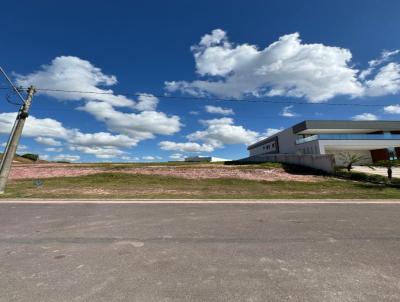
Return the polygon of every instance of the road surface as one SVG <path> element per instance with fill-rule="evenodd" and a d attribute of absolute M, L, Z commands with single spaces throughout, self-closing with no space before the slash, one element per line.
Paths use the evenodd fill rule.
<path fill-rule="evenodd" d="M 400 204 L 148 204 L 22 204 L 2 203 L 0 209 L 0 301 L 226 301 L 400 301 Z"/>

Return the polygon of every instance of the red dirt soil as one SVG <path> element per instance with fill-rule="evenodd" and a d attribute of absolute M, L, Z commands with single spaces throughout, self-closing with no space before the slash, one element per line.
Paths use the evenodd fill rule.
<path fill-rule="evenodd" d="M 227 178 L 263 181 L 300 181 L 313 182 L 321 180 L 319 176 L 290 174 L 279 168 L 268 168 L 264 169 L 260 168 L 255 169 L 249 168 L 230 166 L 208 166 L 200 167 L 158 166 L 132 167 L 115 170 L 102 167 L 95 167 L 64 164 L 49 163 L 47 164 L 31 164 L 27 165 L 21 164 L 15 164 L 12 168 L 10 176 L 11 180 L 28 179 L 42 179 L 56 177 L 72 177 L 111 172 L 116 173 L 169 176 L 178 177 L 189 179 L 210 179 Z"/>

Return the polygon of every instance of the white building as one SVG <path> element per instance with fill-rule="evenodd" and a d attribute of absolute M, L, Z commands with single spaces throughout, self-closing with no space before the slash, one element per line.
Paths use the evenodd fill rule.
<path fill-rule="evenodd" d="M 362 155 L 365 159 L 365 163 L 372 163 L 381 160 L 400 158 L 400 121 L 350 121 L 328 120 L 324 121 L 320 120 L 306 120 L 267 138 L 253 144 L 248 147 L 250 156 L 272 154 L 331 154 L 335 155 L 336 164 L 341 165 L 339 153 L 356 153 Z"/>

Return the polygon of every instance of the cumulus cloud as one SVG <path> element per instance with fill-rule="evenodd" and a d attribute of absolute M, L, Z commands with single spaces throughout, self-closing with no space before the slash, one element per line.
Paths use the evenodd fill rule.
<path fill-rule="evenodd" d="M 89 146 L 96 145 L 94 146 L 117 147 L 130 147 L 135 146 L 137 141 L 125 135 L 113 135 L 109 133 L 105 132 L 89 133 L 84 133 L 78 132 L 69 139 L 69 141 L 71 144 L 83 146 Z"/>
<path fill-rule="evenodd" d="M 172 154 L 168 157 L 171 159 L 177 161 L 183 161 L 184 159 L 184 155 L 180 153 L 175 153 L 173 154 Z"/>
<path fill-rule="evenodd" d="M 164 135 L 171 135 L 179 131 L 181 126 L 180 119 L 178 116 L 169 116 L 162 112 L 152 111 L 145 111 L 138 113 L 127 113 L 115 110 L 115 108 L 109 104 L 104 102 L 89 102 L 79 108 L 93 115 L 97 120 L 105 123 L 109 129 L 109 130 L 127 135 L 138 142 L 141 140 L 153 138 L 155 134 Z"/>
<path fill-rule="evenodd" d="M 194 132 L 188 135 L 187 136 L 188 142 L 179 143 L 175 142 L 167 141 L 160 142 L 161 149 L 173 151 L 188 152 L 212 152 L 217 148 L 221 148 L 225 145 L 230 144 L 248 144 L 254 142 L 258 137 L 260 133 L 246 129 L 242 126 L 234 125 L 233 118 L 224 118 L 205 120 L 201 120 L 200 123 L 206 128 L 203 130 Z"/>
<path fill-rule="evenodd" d="M 242 126 L 234 125 L 234 122 L 232 118 L 219 118 L 221 119 L 202 120 L 201 123 L 207 127 L 206 129 L 201 131 L 197 131 L 187 136 L 190 141 L 202 141 L 208 144 L 215 146 L 221 146 L 227 144 L 247 144 L 255 140 L 258 135 L 257 132 L 246 129 Z"/>
<path fill-rule="evenodd" d="M 371 113 L 361 113 L 363 114 L 356 115 L 352 117 L 353 120 L 362 121 L 371 121 L 379 119 L 377 117 L 377 116 Z"/>
<path fill-rule="evenodd" d="M 158 98 L 150 94 L 147 94 L 143 93 L 139 95 L 137 104 L 135 105 L 135 109 L 139 110 L 140 111 L 154 111 L 156 108 L 158 104 L 159 100 Z"/>
<path fill-rule="evenodd" d="M 256 96 L 281 96 L 304 97 L 312 102 L 320 102 L 325 101 L 337 95 L 344 94 L 354 96 L 362 94 L 362 86 L 357 77 L 358 70 L 354 69 L 350 64 L 352 56 L 350 51 L 343 48 L 328 46 L 321 44 L 307 44 L 302 42 L 298 33 L 284 35 L 264 49 L 258 49 L 256 45 L 245 44 L 235 45 L 229 41 L 225 32 L 219 29 L 203 37 L 199 43 L 191 48 L 195 59 L 197 73 L 206 79 L 190 82 L 180 81 L 166 82 L 166 88 L 169 92 L 178 90 L 191 94 L 208 93 L 222 97 L 238 98 L 248 94 Z"/>
<path fill-rule="evenodd" d="M 62 123 L 56 120 L 48 118 L 42 119 L 31 116 L 27 119 L 23 132 L 23 136 L 30 137 L 34 137 L 38 143 L 55 147 L 63 144 L 58 140 L 62 140 L 68 145 L 70 150 L 94 155 L 98 158 L 110 158 L 117 157 L 126 153 L 118 148 L 129 148 L 135 146 L 138 140 L 122 134 L 115 135 L 106 132 L 88 133 L 83 133 L 77 129 L 72 129 L 64 127 Z M 0 113 L 0 134 L 9 134 L 15 119 L 16 113 Z M 54 148 L 45 150 L 52 152 L 60 152 L 63 150 Z"/>
<path fill-rule="evenodd" d="M 284 128 L 280 127 L 282 128 L 268 128 L 261 134 L 251 143 L 254 143 L 261 140 L 269 137 L 274 135 L 275 134 L 284 130 Z"/>
<path fill-rule="evenodd" d="M 60 161 L 75 162 L 80 160 L 80 156 L 76 155 L 65 154 L 61 154 L 56 156 L 52 159 L 55 161 Z"/>
<path fill-rule="evenodd" d="M 399 49 L 397 50 L 390 51 L 388 50 L 383 50 L 379 59 L 375 59 L 368 62 L 370 67 L 375 67 L 389 61 L 391 57 L 396 56 L 394 55 L 400 54 L 400 50 Z"/>
<path fill-rule="evenodd" d="M 385 106 L 384 108 L 384 112 L 390 114 L 400 114 L 400 106 L 399 104 L 395 104 L 393 105 Z"/>
<path fill-rule="evenodd" d="M 58 121 L 50 118 L 39 119 L 31 115 L 26 121 L 23 133 L 24 136 L 35 137 L 41 136 L 42 137 L 65 138 L 68 136 L 69 131 L 61 125 L 63 124 Z M 9 134 L 12 128 L 16 118 L 18 112 L 9 112 L 7 113 L 0 113 L 0 134 Z"/>
<path fill-rule="evenodd" d="M 20 153 L 27 152 L 28 148 L 26 145 L 20 144 L 19 144 L 17 149 L 17 153 Z M 5 142 L 4 141 L 1 145 L 1 147 L 5 148 L 7 143 Z"/>
<path fill-rule="evenodd" d="M 61 142 L 54 139 L 55 138 L 47 137 L 38 137 L 34 139 L 36 140 L 35 141 L 41 144 L 52 146 L 61 146 L 62 144 Z"/>
<path fill-rule="evenodd" d="M 142 159 L 146 161 L 150 161 L 161 160 L 162 158 L 163 157 L 155 156 L 143 156 Z"/>
<path fill-rule="evenodd" d="M 176 151 L 192 153 L 205 152 L 211 152 L 214 150 L 214 146 L 206 144 L 201 144 L 193 142 L 188 142 L 180 143 L 169 141 L 163 141 L 159 143 L 160 148 L 164 150 L 171 151 Z"/>
<path fill-rule="evenodd" d="M 282 112 L 280 114 L 281 116 L 286 117 L 294 117 L 298 115 L 292 111 L 293 105 L 288 105 L 290 106 L 285 106 L 282 110 Z"/>
<path fill-rule="evenodd" d="M 230 42 L 225 31 L 217 29 L 203 36 L 198 44 L 190 47 L 196 62 L 196 72 L 201 78 L 192 82 L 182 81 L 172 81 L 164 83 L 166 90 L 170 92 L 180 91 L 187 94 L 199 96 L 212 95 L 228 98 L 238 98 L 249 95 L 256 97 L 275 96 L 302 97 L 312 102 L 323 102 L 339 95 L 346 95 L 351 97 L 372 96 L 378 96 L 398 93 L 400 89 L 399 76 L 399 64 L 393 62 L 387 63 L 399 54 L 400 50 L 383 51 L 380 58 L 370 61 L 367 69 L 360 71 L 351 64 L 352 55 L 350 50 L 343 48 L 316 43 L 307 44 L 301 41 L 299 33 L 293 33 L 282 36 L 265 48 L 261 49 L 254 45 L 245 43 L 237 44 Z"/>
<path fill-rule="evenodd" d="M 50 152 L 58 152 L 58 153 L 63 151 L 63 148 L 48 147 L 50 148 L 45 148 L 45 151 Z"/>
<path fill-rule="evenodd" d="M 135 102 L 122 95 L 115 95 L 111 89 L 102 89 L 97 86 L 111 86 L 117 84 L 117 76 L 104 74 L 101 69 L 95 66 L 87 60 L 72 56 L 61 56 L 54 59 L 49 65 L 43 65 L 40 70 L 34 72 L 26 75 L 16 74 L 16 84 L 26 87 L 32 85 L 41 88 L 46 88 L 54 90 L 83 91 L 95 92 L 97 94 L 91 93 L 84 93 L 74 92 L 76 93 L 57 91 L 38 91 L 38 94 L 45 94 L 61 100 L 75 101 L 82 100 L 100 100 L 111 104 L 115 106 L 122 106 L 135 107 Z"/>
<path fill-rule="evenodd" d="M 229 115 L 233 115 L 234 113 L 233 109 L 220 107 L 218 106 L 206 105 L 205 108 L 206 112 L 213 114 Z"/>
<path fill-rule="evenodd" d="M 114 158 L 122 155 L 127 153 L 114 147 L 110 147 L 90 146 L 71 146 L 70 149 L 72 151 L 76 151 L 81 152 L 87 154 L 95 155 L 97 158 L 106 159 Z"/>
<path fill-rule="evenodd" d="M 392 94 L 396 94 L 400 92 L 400 64 L 392 62 L 380 68 L 374 78 L 366 81 L 365 84 L 366 88 L 365 89 L 365 95 L 370 96 L 380 96 Z"/>
<path fill-rule="evenodd" d="M 16 80 L 17 84 L 23 86 L 34 85 L 39 88 L 49 88 L 52 90 L 39 90 L 38 94 L 45 94 L 60 100 L 85 101 L 85 105 L 79 108 L 93 115 L 96 119 L 105 123 L 111 131 L 124 135 L 120 141 L 125 141 L 129 145 L 135 145 L 141 140 L 153 138 L 157 135 L 170 135 L 179 132 L 181 125 L 179 116 L 169 116 L 165 113 L 156 111 L 156 108 L 159 102 L 158 98 L 150 94 L 143 93 L 139 93 L 136 101 L 125 96 L 116 94 L 110 89 L 105 89 L 101 87 L 117 85 L 117 78 L 113 75 L 107 75 L 99 68 L 95 66 L 90 62 L 77 57 L 69 56 L 61 56 L 55 58 L 50 64 L 44 65 L 38 70 L 32 73 L 25 75 L 16 74 Z M 127 107 L 138 112 L 128 113 L 115 109 L 118 107 Z M 84 140 L 90 139 L 87 136 L 82 138 Z M 79 93 L 83 91 L 92 93 Z"/>

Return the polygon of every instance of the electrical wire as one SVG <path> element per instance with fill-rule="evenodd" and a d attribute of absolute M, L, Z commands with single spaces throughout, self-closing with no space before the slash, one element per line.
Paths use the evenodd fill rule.
<path fill-rule="evenodd" d="M 234 99 L 218 98 L 208 97 L 186 96 L 174 96 L 168 95 L 150 94 L 153 96 L 161 99 L 174 100 L 193 100 L 215 102 L 236 102 L 259 103 L 281 104 L 286 105 L 314 105 L 337 106 L 362 107 L 380 107 L 392 104 L 381 104 L 349 103 L 330 103 L 326 102 L 320 103 L 305 102 L 299 101 L 283 101 L 260 99 Z M 83 94 L 106 95 L 113 95 L 134 96 L 138 97 L 139 96 L 148 95 L 145 93 L 115 92 L 84 91 L 80 90 L 66 90 L 62 89 L 40 88 L 36 88 L 37 91 L 48 92 L 75 93 Z M 5 87 L 0 87 L 0 89 L 10 89 Z"/>

